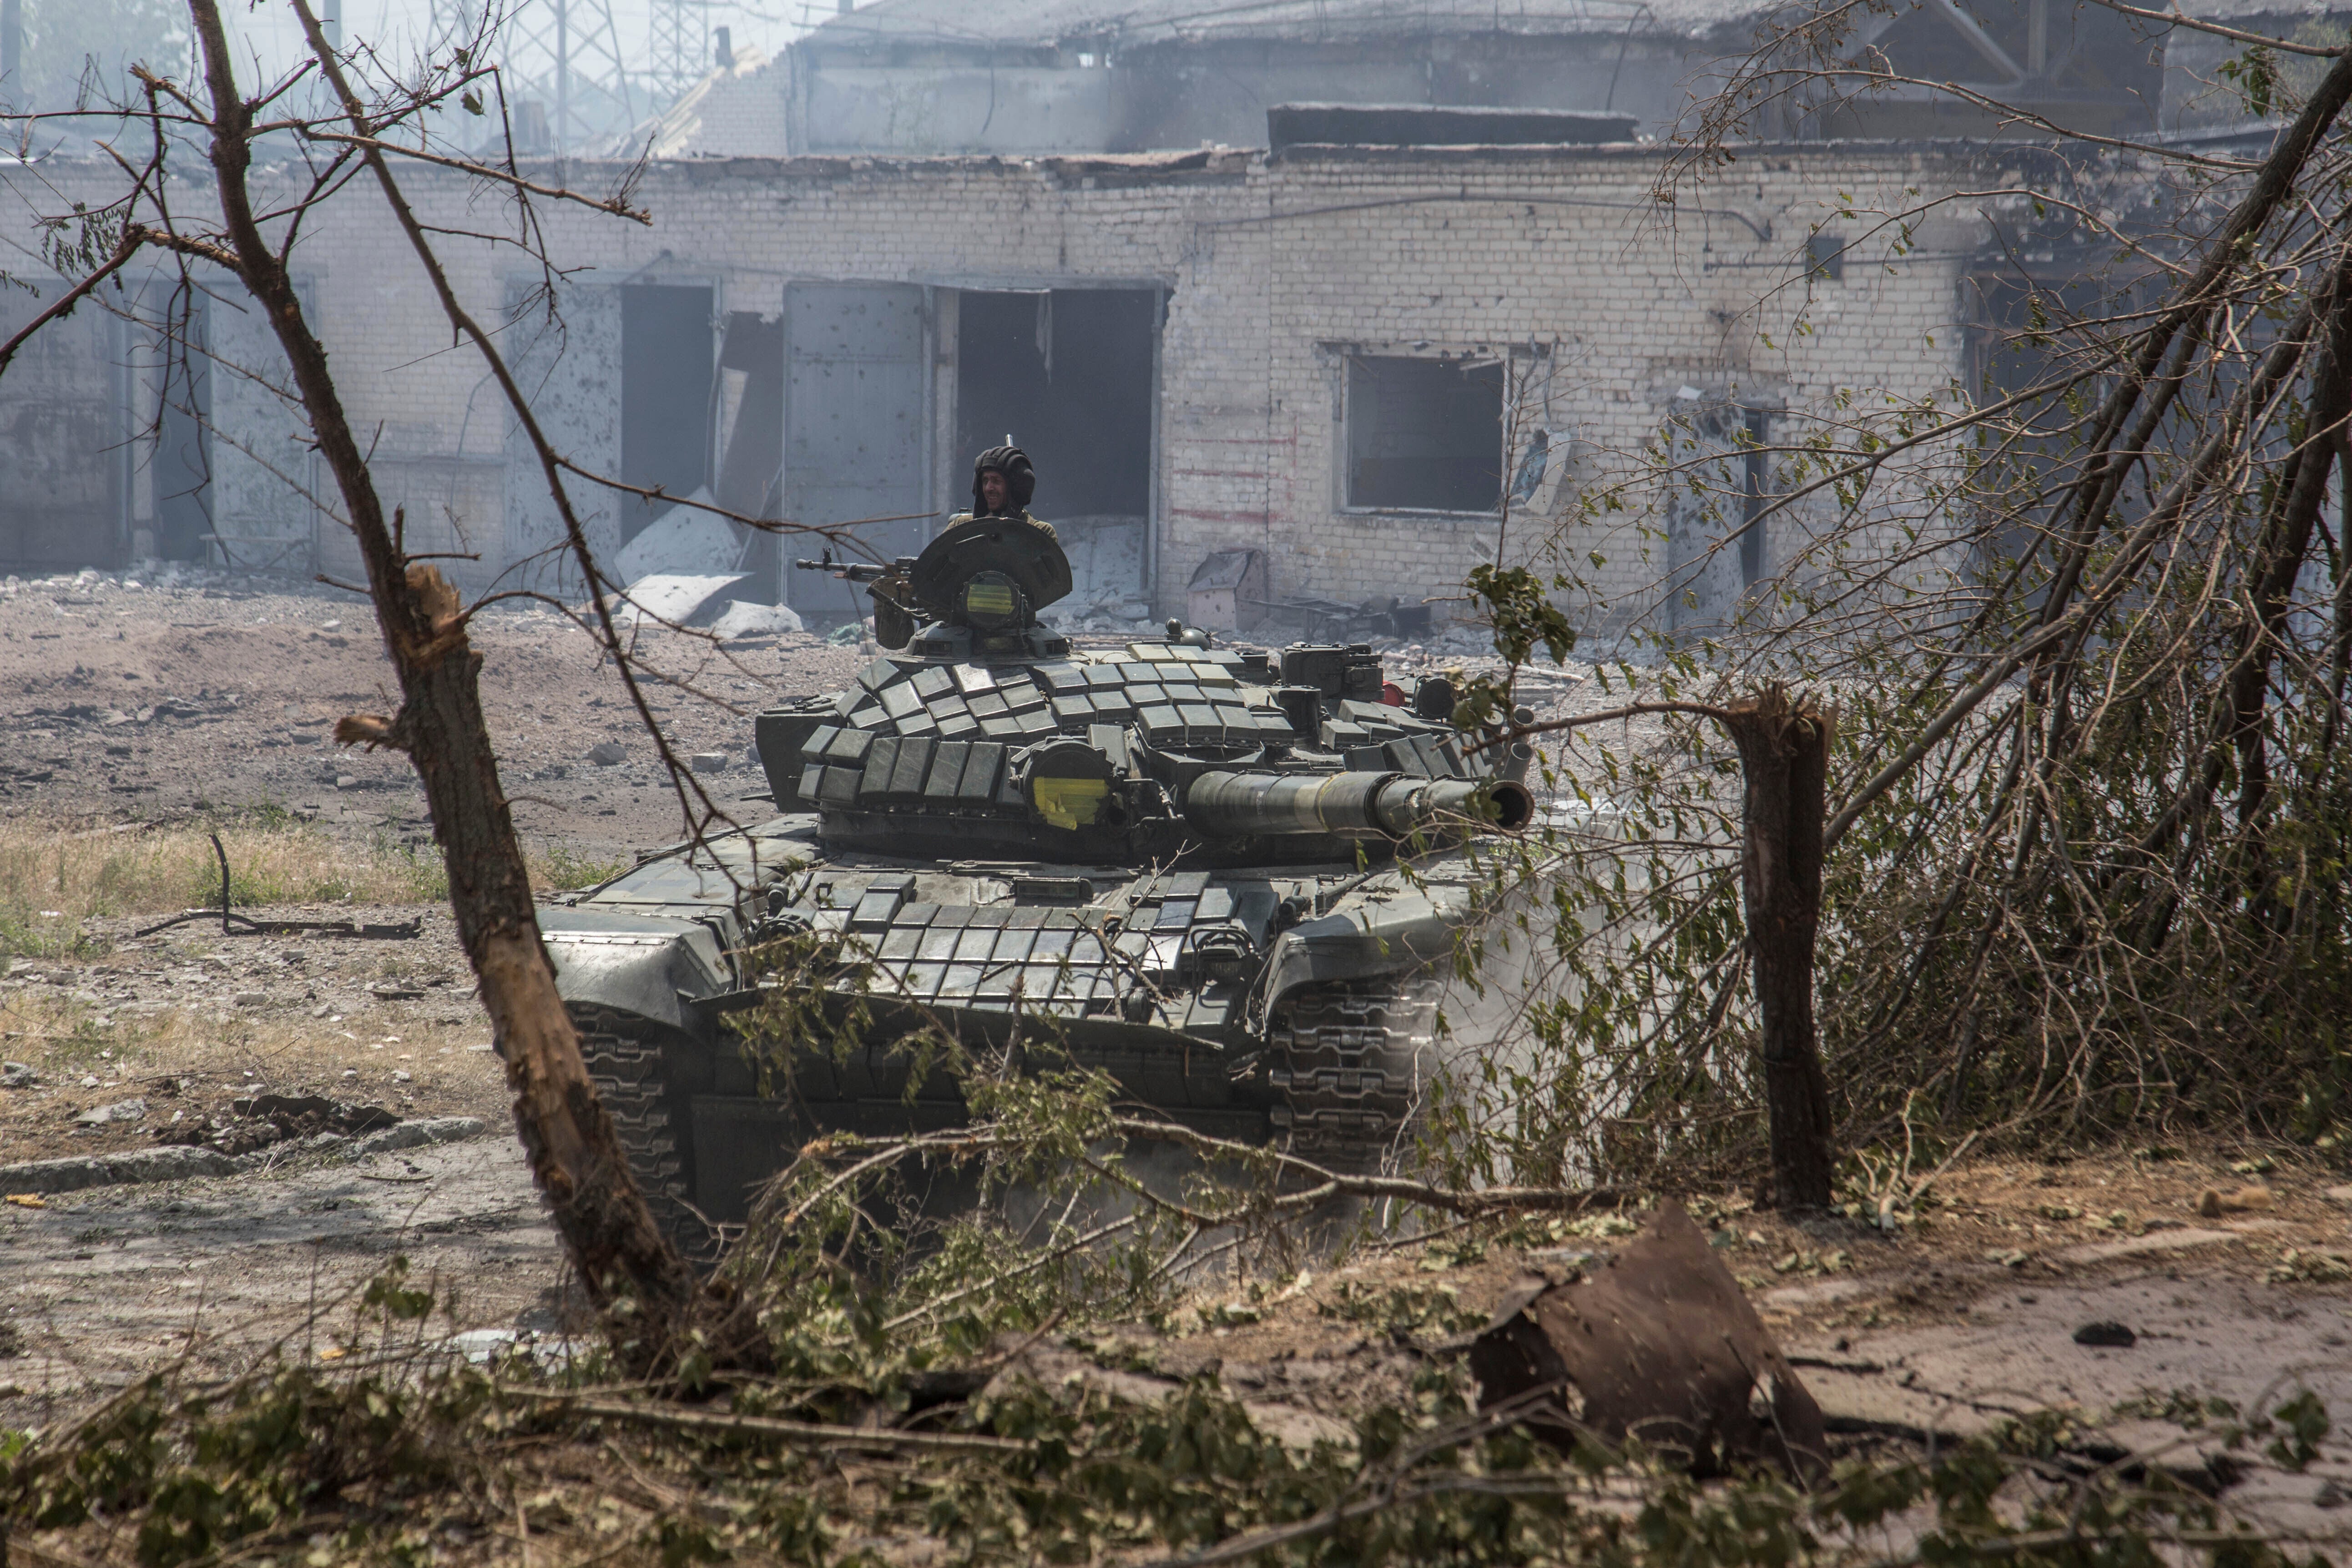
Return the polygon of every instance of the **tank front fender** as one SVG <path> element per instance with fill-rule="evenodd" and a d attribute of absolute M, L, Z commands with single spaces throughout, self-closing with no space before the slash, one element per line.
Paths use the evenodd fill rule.
<path fill-rule="evenodd" d="M 1408 973 L 1448 962 L 1460 924 L 1460 915 L 1440 910 L 1426 898 L 1414 894 L 1348 908 L 1303 922 L 1278 935 L 1270 956 L 1265 991 L 1269 1005 L 1276 1005 L 1292 991 L 1305 984 Z"/>
<path fill-rule="evenodd" d="M 732 969 L 715 934 L 697 921 L 602 914 L 576 910 L 562 911 L 562 925 L 542 929 L 543 944 L 556 973 L 559 992 L 566 1003 L 611 1007 L 692 1034 L 707 1034 L 696 1004 L 737 989 Z"/>

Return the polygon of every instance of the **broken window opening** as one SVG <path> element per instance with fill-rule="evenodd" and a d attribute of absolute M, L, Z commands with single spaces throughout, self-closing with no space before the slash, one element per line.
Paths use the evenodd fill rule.
<path fill-rule="evenodd" d="M 709 285 L 628 285 L 622 288 L 621 478 L 626 484 L 663 489 L 673 500 L 656 502 L 624 494 L 620 502 L 621 539 L 625 543 L 662 513 L 711 482 L 716 357 L 714 290 Z"/>
<path fill-rule="evenodd" d="M 1350 356 L 1348 361 L 1345 416 L 1347 455 L 1345 504 L 1350 509 L 1479 513 L 1494 513 L 1501 503 L 1504 455 L 1504 366 L 1500 363 L 1399 356 Z"/>

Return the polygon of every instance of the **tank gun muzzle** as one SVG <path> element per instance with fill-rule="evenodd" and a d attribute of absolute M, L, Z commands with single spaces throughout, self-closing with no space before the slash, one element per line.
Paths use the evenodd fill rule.
<path fill-rule="evenodd" d="M 1211 771 L 1198 774 L 1183 796 L 1184 816 L 1202 831 L 1222 836 L 1246 837 L 1312 834 L 1401 838 L 1462 821 L 1486 830 L 1517 830 L 1533 817 L 1533 799 L 1523 784 L 1507 778 L 1485 780 L 1432 779 L 1394 773 L 1359 771 L 1318 774 Z"/>

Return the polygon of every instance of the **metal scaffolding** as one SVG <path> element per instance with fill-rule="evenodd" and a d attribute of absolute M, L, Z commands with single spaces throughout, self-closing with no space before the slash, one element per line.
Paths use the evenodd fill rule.
<path fill-rule="evenodd" d="M 653 113 L 666 110 L 713 68 L 709 16 L 710 0 L 651 0 L 646 82 Z"/>
<path fill-rule="evenodd" d="M 638 121 L 628 65 L 621 50 L 610 0 L 516 0 L 489 15 L 496 32 L 492 53 L 500 63 L 520 153 L 560 156 L 584 153 L 623 139 Z M 432 0 L 431 39 L 436 54 L 479 31 L 486 0 Z"/>

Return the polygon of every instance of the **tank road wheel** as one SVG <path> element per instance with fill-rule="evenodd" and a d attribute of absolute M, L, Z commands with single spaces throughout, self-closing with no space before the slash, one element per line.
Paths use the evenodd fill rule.
<path fill-rule="evenodd" d="M 1442 983 L 1435 975 L 1402 975 L 1307 985 L 1291 994 L 1276 1012 L 1270 1034 L 1272 1081 L 1286 1101 L 1275 1113 L 1278 1125 L 1286 1121 L 1291 1151 L 1343 1173 L 1376 1173 L 1390 1162 L 1420 1117 L 1439 1060 L 1433 1032 Z"/>
<path fill-rule="evenodd" d="M 707 1272 L 718 1260 L 720 1238 L 689 1204 L 690 1136 L 683 1099 L 673 1094 L 664 1037 L 667 1031 L 634 1016 L 608 1008 L 574 1005 L 568 1008 L 578 1034 L 586 1068 L 617 1132 L 635 1180 L 662 1231 L 698 1270 Z"/>

